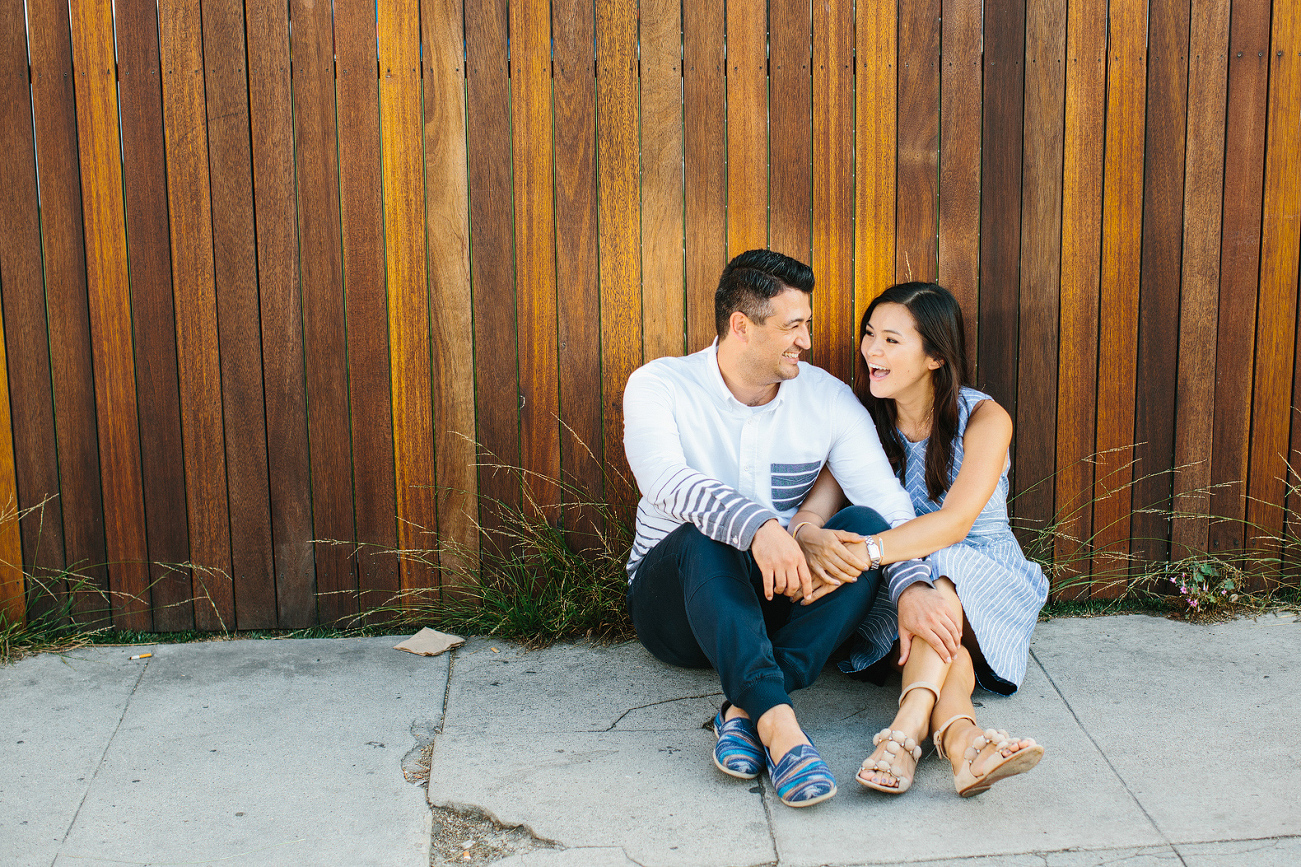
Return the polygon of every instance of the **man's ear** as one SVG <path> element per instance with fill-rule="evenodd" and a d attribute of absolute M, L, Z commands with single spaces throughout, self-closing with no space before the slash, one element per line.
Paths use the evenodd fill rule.
<path fill-rule="evenodd" d="M 747 342 L 748 338 L 748 329 L 751 322 L 746 315 L 740 311 L 734 311 L 729 318 L 729 333 L 742 342 Z"/>

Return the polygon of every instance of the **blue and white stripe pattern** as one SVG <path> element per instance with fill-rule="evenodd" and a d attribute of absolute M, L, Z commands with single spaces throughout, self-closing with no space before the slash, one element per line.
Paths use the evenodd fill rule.
<path fill-rule="evenodd" d="M 993 494 L 963 541 L 935 552 L 928 559 L 936 576 L 948 576 L 957 589 L 965 614 L 988 664 L 1000 682 L 980 684 L 996 692 L 1012 694 L 1024 680 L 1030 638 L 1047 595 L 1048 582 L 1039 566 L 1027 560 L 1010 528 L 1007 509 L 1008 465 L 1007 461 Z M 862 671 L 885 655 L 898 634 L 895 606 L 879 596 L 874 608 L 859 628 L 854 653 L 841 669 L 851 672 Z M 907 461 L 904 483 L 919 516 L 939 509 L 943 503 L 929 500 L 925 482 L 925 442 L 911 443 L 904 439 Z M 964 387 L 959 402 L 959 425 L 950 480 L 956 479 L 964 451 L 962 439 L 971 410 L 989 395 Z"/>
<path fill-rule="evenodd" d="M 774 506 L 783 511 L 797 507 L 804 499 L 815 483 L 822 466 L 820 461 L 788 464 L 777 463 L 771 464 L 772 493 Z"/>

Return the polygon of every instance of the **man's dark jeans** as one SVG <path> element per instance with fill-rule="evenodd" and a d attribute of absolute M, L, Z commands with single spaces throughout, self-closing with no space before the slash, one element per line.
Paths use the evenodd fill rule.
<path fill-rule="evenodd" d="M 638 567 L 627 594 L 633 624 L 643 645 L 660 660 L 673 665 L 692 668 L 713 667 L 719 674 L 725 696 L 756 720 L 771 707 L 790 703 L 790 693 L 812 684 L 834 650 L 848 638 L 870 610 L 880 583 L 879 570 L 865 571 L 855 583 L 847 583 L 806 607 L 778 595 L 770 602 L 763 597 L 762 574 L 751 554 L 708 538 L 690 523 L 680 526 L 648 552 Z M 834 516 L 825 526 L 870 536 L 890 528 L 875 510 L 853 505 Z"/>

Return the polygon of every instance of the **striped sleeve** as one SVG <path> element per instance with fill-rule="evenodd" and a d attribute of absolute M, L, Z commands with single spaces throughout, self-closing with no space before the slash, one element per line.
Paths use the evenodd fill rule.
<path fill-rule="evenodd" d="M 888 585 L 890 602 L 897 604 L 899 598 L 903 591 L 913 584 L 919 582 L 923 582 L 933 587 L 933 575 L 931 567 L 925 560 L 913 559 L 886 565 L 883 569 Z"/>
<path fill-rule="evenodd" d="M 742 496 L 725 484 L 683 465 L 668 469 L 658 482 L 643 492 L 649 501 L 675 520 L 693 523 L 704 535 L 742 550 L 748 550 L 759 527 L 778 515 Z"/>

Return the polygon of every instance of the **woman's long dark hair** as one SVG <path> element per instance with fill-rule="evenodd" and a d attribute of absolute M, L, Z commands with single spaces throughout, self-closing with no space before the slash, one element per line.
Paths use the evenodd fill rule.
<path fill-rule="evenodd" d="M 893 399 L 878 399 L 872 396 L 867 368 L 861 352 L 862 341 L 874 310 L 882 303 L 896 303 L 908 309 L 923 340 L 923 348 L 928 356 L 943 362 L 932 374 L 934 401 L 931 429 L 926 452 L 925 479 L 929 498 L 936 503 L 947 492 L 959 419 L 958 401 L 961 387 L 969 382 L 963 318 L 960 307 L 951 293 L 936 283 L 908 282 L 890 287 L 872 301 L 864 314 L 859 331 L 858 374 L 855 380 L 856 394 L 873 417 L 884 449 L 894 471 L 903 479 L 906 467 L 906 454 L 897 429 L 897 409 Z"/>

